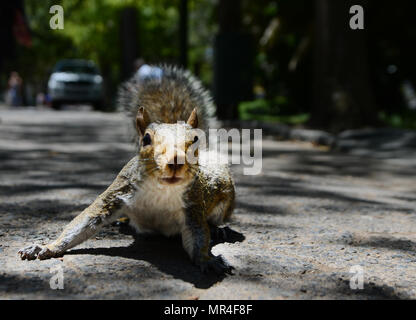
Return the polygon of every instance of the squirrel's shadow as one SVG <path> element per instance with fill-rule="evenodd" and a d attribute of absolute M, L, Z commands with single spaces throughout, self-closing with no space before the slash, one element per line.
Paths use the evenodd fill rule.
<path fill-rule="evenodd" d="M 159 235 L 142 235 L 136 234 L 129 226 L 120 226 L 120 232 L 124 234 L 132 235 L 134 239 L 133 243 L 126 247 L 98 248 L 75 249 L 67 252 L 66 255 L 75 254 L 80 254 L 103 255 L 146 261 L 157 267 L 161 272 L 172 275 L 175 278 L 191 283 L 197 288 L 206 289 L 210 287 L 214 284 L 223 280 L 226 275 L 203 274 L 198 267 L 192 264 L 187 254 L 182 247 L 182 242 L 180 237 L 167 238 Z M 212 247 L 220 243 L 229 242 L 227 243 L 241 242 L 245 239 L 244 235 L 230 229 L 231 231 L 230 235 L 226 240 L 218 239 L 212 241 L 211 246 Z"/>

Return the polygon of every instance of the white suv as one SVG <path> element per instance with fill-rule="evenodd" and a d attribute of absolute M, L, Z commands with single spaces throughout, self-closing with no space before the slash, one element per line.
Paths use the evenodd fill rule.
<path fill-rule="evenodd" d="M 103 79 L 94 63 L 86 60 L 60 60 L 55 66 L 48 82 L 48 92 L 54 109 L 59 109 L 60 105 L 74 103 L 85 103 L 92 104 L 95 109 L 102 109 L 103 95 Z"/>

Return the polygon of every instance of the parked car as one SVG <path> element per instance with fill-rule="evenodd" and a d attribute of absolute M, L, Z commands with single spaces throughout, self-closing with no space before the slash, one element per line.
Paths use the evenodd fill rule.
<path fill-rule="evenodd" d="M 90 61 L 77 59 L 71 60 L 61 60 L 55 65 L 48 82 L 48 91 L 51 102 L 54 109 L 59 109 L 62 104 L 81 103 L 93 104 L 94 109 L 98 110 L 102 109 L 103 101 L 103 79 L 94 63 Z"/>

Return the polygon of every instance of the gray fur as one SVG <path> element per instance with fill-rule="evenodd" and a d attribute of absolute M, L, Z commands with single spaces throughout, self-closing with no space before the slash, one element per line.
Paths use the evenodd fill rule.
<path fill-rule="evenodd" d="M 161 80 L 157 79 L 150 79 L 143 81 L 139 81 L 134 77 L 122 84 L 120 87 L 118 95 L 118 107 L 127 114 L 131 121 L 135 139 L 137 142 L 137 133 L 135 129 L 135 118 L 139 107 L 144 107 L 147 111 L 151 122 L 175 123 L 178 121 L 186 121 L 194 108 L 197 108 L 199 124 L 199 128 L 203 130 L 207 130 L 209 120 L 214 117 L 215 109 L 211 96 L 207 90 L 203 88 L 202 83 L 188 71 L 175 66 L 165 65 L 157 66 L 163 70 L 163 75 Z"/>

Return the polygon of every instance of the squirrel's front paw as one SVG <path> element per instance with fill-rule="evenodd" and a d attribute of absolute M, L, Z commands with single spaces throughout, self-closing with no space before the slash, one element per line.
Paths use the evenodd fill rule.
<path fill-rule="evenodd" d="M 37 245 L 30 245 L 18 251 L 18 253 L 20 256 L 22 260 L 36 260 L 34 259 L 38 258 L 41 260 L 48 259 L 53 257 L 57 254 L 51 250 L 47 247 L 45 245 L 45 247 Z"/>
<path fill-rule="evenodd" d="M 19 250 L 18 253 L 20 256 L 22 260 L 28 259 L 26 260 L 32 260 L 36 259 L 40 251 L 41 252 L 43 249 L 43 247 L 36 245 L 32 245 L 28 246 Z"/>
<path fill-rule="evenodd" d="M 218 275 L 228 274 L 232 275 L 232 271 L 235 268 L 228 264 L 228 262 L 220 255 L 218 256 L 210 256 L 207 260 L 201 261 L 197 264 L 201 267 L 200 268 L 203 273 L 214 272 Z"/>

